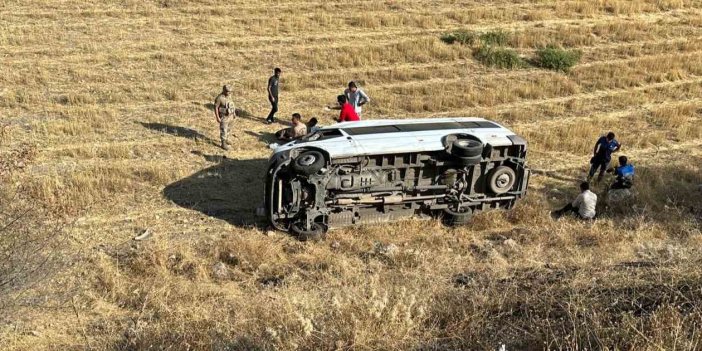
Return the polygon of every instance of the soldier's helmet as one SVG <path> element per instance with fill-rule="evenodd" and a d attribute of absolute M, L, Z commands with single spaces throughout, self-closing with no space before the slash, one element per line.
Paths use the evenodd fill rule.
<path fill-rule="evenodd" d="M 231 85 L 224 85 L 223 88 L 223 92 L 231 92 L 232 90 L 232 89 Z"/>

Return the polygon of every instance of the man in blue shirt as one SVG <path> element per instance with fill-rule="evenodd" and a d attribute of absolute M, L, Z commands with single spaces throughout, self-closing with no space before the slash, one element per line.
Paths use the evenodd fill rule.
<path fill-rule="evenodd" d="M 613 171 L 616 177 L 615 182 L 611 185 L 610 189 L 628 189 L 633 186 L 634 168 L 632 164 L 628 163 L 628 158 L 625 156 L 619 156 L 619 166 L 614 168 Z"/>
<path fill-rule="evenodd" d="M 600 169 L 598 178 L 598 182 L 602 180 L 611 160 L 611 154 L 617 151 L 621 148 L 621 144 L 615 139 L 615 134 L 610 131 L 607 135 L 599 138 L 595 146 L 593 153 L 594 154 L 590 161 L 591 167 L 588 176 L 588 182 L 591 180 L 598 168 Z"/>

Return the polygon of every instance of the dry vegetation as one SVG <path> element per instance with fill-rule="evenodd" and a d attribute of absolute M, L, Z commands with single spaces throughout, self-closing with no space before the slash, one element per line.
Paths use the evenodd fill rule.
<path fill-rule="evenodd" d="M 628 350 L 700 349 L 702 316 L 701 220 L 702 143 L 702 3 L 687 0 L 513 1 L 480 2 L 411 0 L 338 2 L 308 1 L 120 0 L 115 2 L 0 0 L 0 145 L 3 215 L 18 206 L 9 195 L 19 190 L 26 201 L 69 224 L 61 234 L 61 267 L 40 284 L 0 297 L 7 312 L 0 316 L 0 349 L 136 349 L 289 350 L 348 349 L 439 350 L 472 349 L 591 349 Z M 350 79 L 360 81 L 373 100 L 364 113 L 365 119 L 479 115 L 496 119 L 528 138 L 531 144 L 530 165 L 536 170 L 529 196 L 513 211 L 477 215 L 471 226 L 451 229 L 429 220 L 337 230 L 322 243 L 300 243 L 283 233 L 269 233 L 255 223 L 251 213 L 262 194 L 261 178 L 269 152 L 265 145 L 280 126 L 261 123 L 268 110 L 264 84 L 274 66 L 283 67 L 280 119 L 296 111 L 330 124 L 332 116 L 323 110 Z M 551 220 L 547 212 L 575 194 L 575 185 L 583 176 L 594 140 L 609 129 L 615 131 L 638 170 L 637 196 L 631 207 L 608 211 L 595 224 Z M 479 64 L 470 45 L 449 45 L 440 40 L 443 34 L 455 31 L 507 33 L 507 45 L 525 58 L 550 45 L 581 53 L 580 62 L 565 73 L 530 67 L 505 70 Z M 218 133 L 209 105 L 224 82 L 235 85 L 235 100 L 242 111 L 231 151 L 225 153 L 215 146 Z M 149 228 L 152 239 L 138 243 L 130 239 Z M 21 164 L 6 160 L 33 149 Z M 39 221 L 21 227 L 34 236 Z"/>

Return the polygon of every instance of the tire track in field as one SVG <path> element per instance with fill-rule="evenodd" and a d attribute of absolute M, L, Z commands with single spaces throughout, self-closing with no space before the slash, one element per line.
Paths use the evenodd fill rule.
<path fill-rule="evenodd" d="M 182 53 L 198 53 L 203 55 L 212 53 L 212 49 L 220 47 L 230 53 L 249 53 L 278 52 L 278 49 L 272 49 L 271 46 L 283 45 L 290 46 L 291 51 L 323 49 L 336 49 L 346 47 L 365 47 L 369 43 L 365 41 L 374 38 L 384 38 L 383 43 L 391 43 L 399 38 L 385 39 L 391 36 L 407 37 L 407 35 L 424 36 L 434 35 L 455 29 L 455 25 L 429 29 L 420 29 L 400 27 L 387 27 L 383 30 L 357 31 L 352 34 L 337 34 L 315 33 L 302 36 L 261 36 L 249 35 L 244 38 L 223 41 L 219 37 L 213 38 L 209 36 L 199 41 L 176 42 L 160 41 L 156 43 L 147 41 L 137 41 L 137 46 L 108 46 L 103 42 L 96 56 L 81 51 L 69 56 L 46 58 L 49 63 L 64 64 L 82 62 L 88 59 L 94 60 L 101 55 L 108 56 L 120 51 L 140 52 L 126 57 L 133 59 L 148 58 L 155 54 L 163 53 L 163 49 L 153 49 L 153 45 L 163 45 L 164 49 L 187 45 L 185 49 L 178 51 Z M 693 10 L 671 10 L 653 14 L 647 13 L 625 16 L 604 16 L 588 19 L 555 19 L 530 22 L 521 22 L 468 25 L 464 29 L 480 32 L 499 29 L 513 31 L 532 27 L 537 28 L 546 28 L 564 24 L 576 26 L 594 26 L 599 24 L 624 22 L 628 23 L 632 20 L 640 20 L 644 23 L 655 23 L 662 19 L 667 19 L 671 22 L 683 22 L 686 18 L 670 17 L 672 15 Z M 14 51 L 4 46 L 0 46 L 15 58 L 22 55 L 24 49 Z M 238 49 L 227 49 L 245 43 L 254 44 L 257 46 Z M 324 41 L 328 43 L 320 43 L 289 45 L 296 43 L 309 43 L 315 41 Z"/>
<path fill-rule="evenodd" d="M 490 106 L 477 106 L 467 109 L 453 110 L 435 113 L 436 116 L 454 115 L 483 109 L 498 113 L 507 112 L 519 107 L 561 103 L 576 100 L 590 100 L 632 92 L 671 87 L 702 82 L 701 78 L 694 77 L 655 83 L 645 83 L 639 86 L 614 89 L 602 89 L 568 95 L 542 99 L 522 99 L 512 102 L 501 103 Z M 494 72 L 474 72 L 469 75 L 455 79 L 445 79 L 441 78 L 418 81 L 392 83 L 376 85 L 373 89 L 387 89 L 395 87 L 405 87 L 414 85 L 443 84 L 465 80 L 471 77 L 483 77 L 484 79 L 515 78 L 538 75 L 560 75 L 551 71 L 527 70 Z M 157 101 L 138 104 L 131 104 L 128 108 L 133 116 L 143 110 L 164 107 L 172 107 L 176 109 L 180 107 L 191 107 L 192 101 Z M 240 106 L 251 106 L 251 102 L 244 96 L 236 98 Z M 316 91 L 335 92 L 339 89 L 313 89 Z M 111 103 L 119 106 L 122 103 Z M 300 90 L 295 94 L 300 95 Z M 294 97 L 295 93 L 290 95 Z"/>
<path fill-rule="evenodd" d="M 534 106 L 550 104 L 560 104 L 576 100 L 592 100 L 624 94 L 632 92 L 643 91 L 650 89 L 656 89 L 691 84 L 702 84 L 702 77 L 695 76 L 691 78 L 655 83 L 649 83 L 634 87 L 615 89 L 606 89 L 569 95 L 565 96 L 533 100 L 526 99 L 502 104 L 497 104 L 490 107 L 475 107 L 470 109 L 456 110 L 437 113 L 433 115 L 437 117 L 456 115 L 480 109 L 489 110 L 498 113 L 503 113 L 518 108 L 528 106 Z"/>
<path fill-rule="evenodd" d="M 520 78 L 528 75 L 535 76 L 545 76 L 558 74 L 556 72 L 534 69 L 503 71 L 482 66 L 472 59 L 461 59 L 449 61 L 448 66 L 470 65 L 471 71 L 465 74 L 465 70 L 456 71 L 460 75 L 456 78 L 443 78 L 445 77 L 414 80 L 402 80 L 397 82 L 374 84 L 372 89 L 377 90 L 459 82 L 463 80 L 491 78 Z M 702 55 L 702 50 L 695 50 L 651 55 L 647 54 L 638 56 L 589 62 L 577 65 L 573 69 L 573 71 L 580 71 L 594 66 L 632 63 L 637 61 L 658 60 L 669 62 L 668 58 L 677 58 L 683 56 L 693 56 Z M 317 93 L 327 93 L 336 92 L 338 88 L 305 87 L 300 89 L 289 92 L 290 96 L 296 96 L 313 91 Z M 399 69 L 415 68 L 419 69 L 434 68 L 440 69 L 445 65 L 444 61 L 440 63 L 429 62 L 418 64 L 407 64 L 398 66 Z M 395 66 L 376 66 L 371 68 L 360 67 L 351 71 L 360 72 L 378 69 L 393 71 Z M 55 84 L 51 89 L 58 90 L 74 90 L 73 84 L 66 82 L 62 84 Z M 109 88 L 132 88 L 133 84 L 129 82 L 111 84 Z M 254 72 L 231 81 L 236 84 L 249 79 L 254 79 Z M 334 72 L 339 69 L 329 69 L 316 71 L 308 71 L 309 74 L 321 74 Z M 644 42 L 631 45 L 645 45 Z M 152 91 L 145 85 L 144 90 Z M 106 104 L 114 104 L 119 102 L 107 102 Z M 370 77 L 373 73 L 367 73 Z M 153 105 L 160 102 L 152 102 Z M 192 80 L 191 84 L 196 85 Z M 659 41 L 650 41 L 654 43 Z M 302 74 L 292 76 L 301 76 Z M 201 84 L 205 84 L 204 80 Z"/>
<path fill-rule="evenodd" d="M 347 8 L 349 4 L 330 2 L 289 2 L 287 3 L 270 3 L 258 5 L 246 5 L 239 3 L 226 5 L 192 6 L 178 6 L 171 8 L 167 8 L 150 5 L 137 9 L 119 8 L 97 9 L 86 10 L 74 9 L 65 10 L 60 8 L 54 8 L 49 11 L 34 11 L 30 10 L 22 11 L 15 7 L 6 7 L 0 11 L 0 15 L 23 17 L 44 17 L 62 14 L 84 17 L 93 14 L 112 14 L 127 15 L 142 14 L 147 17 L 161 14 L 165 11 L 189 15 L 205 13 L 236 13 L 243 16 L 247 14 L 239 12 L 243 10 L 266 11 L 292 9 L 300 10 L 305 12 L 309 9 L 320 9 L 328 12 L 334 10 Z M 482 3 L 473 1 L 455 1 L 452 5 L 461 6 L 466 6 L 470 9 L 499 9 L 528 7 L 538 9 L 539 4 L 533 4 L 529 2 L 521 2 L 486 5 Z M 421 0 L 392 0 L 393 6 L 414 6 L 419 9 L 426 9 L 427 4 L 437 4 L 433 1 Z M 364 4 L 377 4 L 378 0 L 357 0 L 353 4 L 362 8 Z M 563 3 L 579 3 L 579 1 L 563 1 Z M 406 8 L 402 10 L 412 10 Z"/>
<path fill-rule="evenodd" d="M 561 73 L 533 68 L 516 70 L 499 70 L 477 65 L 472 67 L 474 70 L 461 75 L 455 78 L 433 78 L 374 84 L 371 88 L 376 91 L 398 88 L 408 88 L 435 85 L 451 84 L 468 80 L 501 79 L 516 79 L 529 76 L 533 77 L 546 76 L 560 76 Z M 596 66 L 605 65 L 625 64 L 635 62 L 702 55 L 702 50 L 681 52 L 638 56 L 618 59 L 610 59 L 599 61 L 593 61 L 575 66 L 572 71 L 576 71 Z M 328 88 L 306 87 L 294 91 L 290 91 L 285 94 L 290 98 L 295 99 L 301 95 L 305 95 L 311 92 L 315 94 L 330 94 L 338 92 L 340 88 Z M 110 84 L 110 88 L 133 87 L 130 82 Z M 55 85 L 52 89 L 59 90 L 63 89 L 68 90 L 72 88 L 72 84 L 64 83 L 60 85 Z M 155 101 L 148 104 L 153 105 L 161 105 L 166 104 L 170 106 L 177 102 L 169 101 Z M 104 102 L 102 106 L 119 104 L 122 102 Z M 238 96 L 239 103 L 246 102 L 246 96 Z M 474 61 L 464 59 L 461 63 L 469 64 Z M 236 84 L 246 78 L 231 80 Z M 145 86 L 144 90 L 152 91 Z M 664 62 L 672 62 L 667 60 Z"/>
<path fill-rule="evenodd" d="M 667 108 L 690 104 L 702 107 L 702 98 L 693 98 L 695 99 L 677 100 L 670 100 L 658 103 L 653 103 L 638 105 L 617 110 L 599 113 L 595 112 L 584 115 L 576 116 L 570 116 L 562 118 L 533 121 L 527 121 L 521 122 L 517 121 L 510 124 L 510 128 L 528 130 L 533 128 L 540 129 L 545 127 L 566 125 L 576 123 L 596 120 L 600 121 L 611 120 L 615 120 L 620 118 L 629 116 L 646 111 L 650 111 L 657 108 Z"/>

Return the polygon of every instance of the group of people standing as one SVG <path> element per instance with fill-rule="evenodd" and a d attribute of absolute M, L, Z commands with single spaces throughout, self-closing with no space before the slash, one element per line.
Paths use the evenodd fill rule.
<path fill-rule="evenodd" d="M 337 106 L 327 106 L 327 110 L 340 110 L 339 117 L 334 121 L 343 122 L 361 121 L 362 106 L 370 102 L 370 97 L 352 80 L 343 93 L 337 96 Z M 229 128 L 231 122 L 236 116 L 236 110 L 231 99 L 232 89 L 230 85 L 224 85 L 221 93 L 216 97 L 214 105 L 215 117 L 220 126 L 221 147 L 225 150 L 229 150 L 230 145 L 228 141 Z M 312 118 L 306 123 L 302 123 L 302 116 L 298 113 L 292 113 L 292 126 L 277 132 L 276 137 L 280 140 L 292 140 L 302 137 L 318 128 L 316 118 Z M 282 70 L 276 67 L 267 84 L 267 98 L 271 105 L 271 109 L 265 121 L 268 125 L 277 121 L 275 116 L 279 109 L 279 89 Z"/>
<path fill-rule="evenodd" d="M 597 178 L 597 183 L 603 180 L 605 172 L 610 172 L 615 174 L 615 181 L 609 186 L 608 190 L 630 189 L 633 185 L 634 171 L 634 166 L 630 163 L 627 156 L 619 156 L 618 161 L 618 166 L 610 168 L 611 155 L 621 149 L 621 144 L 616 140 L 614 132 L 609 132 L 608 134 L 599 138 L 596 143 L 593 151 L 593 155 L 590 160 L 591 165 L 588 174 L 587 181 L 580 183 L 580 193 L 575 200 L 568 204 L 564 207 L 551 213 L 554 218 L 559 218 L 566 214 L 572 214 L 579 218 L 587 220 L 595 219 L 597 215 L 596 211 L 598 196 L 590 190 L 590 183 L 599 169 L 599 174 Z"/>

